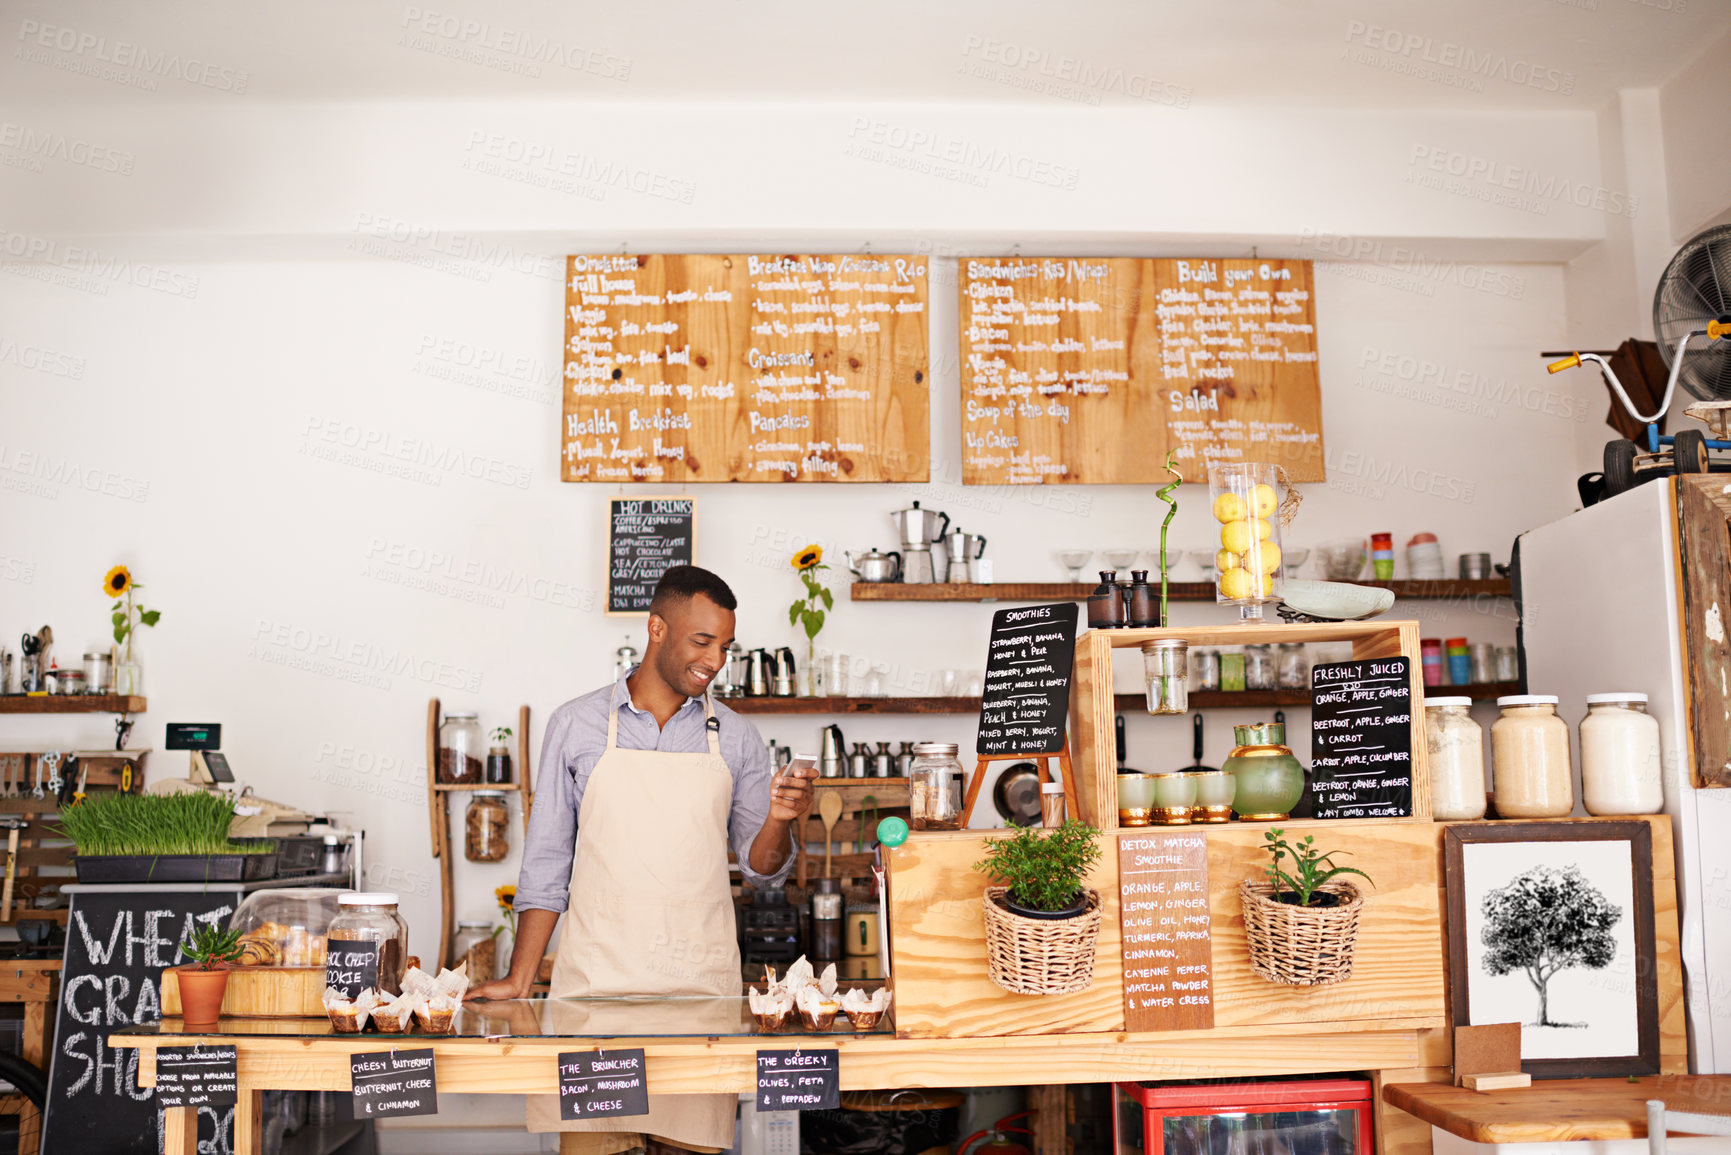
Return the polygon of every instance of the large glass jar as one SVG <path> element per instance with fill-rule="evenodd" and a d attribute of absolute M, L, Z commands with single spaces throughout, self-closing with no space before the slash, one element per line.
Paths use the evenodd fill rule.
<path fill-rule="evenodd" d="M 485 749 L 481 730 L 475 713 L 452 713 L 446 715 L 439 731 L 436 776 L 436 782 L 446 784 L 477 784 L 483 781 Z"/>
<path fill-rule="evenodd" d="M 1267 722 L 1253 725 L 1234 726 L 1236 747 L 1220 768 L 1234 775 L 1236 784 L 1233 807 L 1240 819 L 1254 821 L 1286 819 L 1303 794 L 1305 775 L 1302 765 L 1285 743 L 1285 727 L 1283 723 Z"/>
<path fill-rule="evenodd" d="M 1277 684 L 1279 689 L 1306 690 L 1311 689 L 1310 664 L 1306 655 L 1304 643 L 1284 642 L 1277 645 Z"/>
<path fill-rule="evenodd" d="M 957 743 L 920 742 L 913 745 L 914 761 L 909 773 L 910 801 L 909 826 L 915 830 L 952 830 L 960 828 L 962 811 L 962 767 L 957 757 Z"/>
<path fill-rule="evenodd" d="M 1276 674 L 1272 648 L 1267 644 L 1246 644 L 1243 649 L 1245 668 L 1244 679 L 1246 691 L 1267 691 L 1276 689 Z"/>
<path fill-rule="evenodd" d="M 327 932 L 327 986 L 342 986 L 330 980 L 332 969 L 338 967 L 350 973 L 360 972 L 373 974 L 376 988 L 388 995 L 398 995 L 407 955 L 408 927 L 398 914 L 398 895 L 390 892 L 350 892 L 339 896 L 339 914 L 330 922 Z"/>
<path fill-rule="evenodd" d="M 1188 676 L 1186 666 L 1187 644 L 1183 639 L 1165 638 L 1147 642 L 1141 647 L 1145 673 L 1147 711 L 1154 715 L 1180 715 L 1188 712 Z"/>
<path fill-rule="evenodd" d="M 1588 713 L 1579 726 L 1583 804 L 1592 815 L 1628 815 L 1657 813 L 1663 806 L 1659 721 L 1646 712 L 1648 697 L 1645 693 L 1604 693 L 1587 695 Z"/>
<path fill-rule="evenodd" d="M 467 975 L 473 985 L 492 980 L 497 968 L 497 937 L 491 924 L 484 921 L 460 921 L 452 946 L 453 967 L 467 962 Z"/>
<path fill-rule="evenodd" d="M 1482 818 L 1486 811 L 1482 728 L 1469 716 L 1472 699 L 1465 697 L 1427 697 L 1424 702 L 1433 818 L 1439 821 L 1456 821 Z"/>
<path fill-rule="evenodd" d="M 471 862 L 495 862 L 504 860 L 509 850 L 508 836 L 509 812 L 504 792 L 480 790 L 474 792 L 465 812 L 465 857 Z"/>
<path fill-rule="evenodd" d="M 1505 818 L 1544 818 L 1568 816 L 1574 806 L 1568 725 L 1556 714 L 1557 697 L 1548 695 L 1516 695 L 1497 698 L 1501 715 L 1492 727 L 1493 782 L 1497 814 Z"/>
<path fill-rule="evenodd" d="M 1213 516 L 1221 526 L 1216 564 L 1217 603 L 1239 606 L 1244 619 L 1261 619 L 1263 604 L 1277 601 L 1282 588 L 1281 524 L 1277 516 L 1281 502 L 1277 469 L 1273 464 L 1247 462 L 1210 465 L 1208 470 Z"/>

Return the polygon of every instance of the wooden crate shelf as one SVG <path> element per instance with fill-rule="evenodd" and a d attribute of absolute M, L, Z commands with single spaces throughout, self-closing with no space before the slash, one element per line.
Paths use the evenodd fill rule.
<path fill-rule="evenodd" d="M 957 583 L 852 582 L 849 597 L 855 601 L 941 601 L 996 602 L 1086 600 L 1098 583 L 1041 582 Z M 1462 600 L 1512 597 L 1511 584 L 1507 578 L 1483 580 L 1397 581 L 1384 582 L 1362 581 L 1351 584 L 1394 590 L 1397 599 Z M 1168 601 L 1214 602 L 1216 589 L 1211 582 L 1171 582 L 1168 587 Z"/>
<path fill-rule="evenodd" d="M 978 713 L 980 702 L 979 697 L 777 697 L 762 697 L 721 699 L 726 706 L 741 714 L 953 714 Z"/>
<path fill-rule="evenodd" d="M 136 695 L 106 695 L 74 694 L 70 695 L 44 695 L 40 696 L 18 695 L 0 696 L 0 714 L 46 714 L 101 713 L 133 714 L 146 712 L 147 698 Z"/>
<path fill-rule="evenodd" d="M 724 699 L 728 706 L 741 714 L 788 715 L 833 714 L 977 714 L 980 706 L 979 697 L 856 698 L 844 697 L 787 698 L 783 697 Z M 1310 690 L 1277 690 L 1273 691 L 1192 691 L 1189 696 L 1190 709 L 1243 709 L 1276 707 L 1307 708 L 1313 703 Z M 1518 682 L 1499 682 L 1473 685 L 1432 687 L 1428 692 L 1483 700 L 1519 693 Z M 1114 697 L 1116 711 L 1132 713 L 1146 710 L 1143 693 L 1118 693 Z M 443 789 L 488 789 L 490 787 L 439 787 Z"/>

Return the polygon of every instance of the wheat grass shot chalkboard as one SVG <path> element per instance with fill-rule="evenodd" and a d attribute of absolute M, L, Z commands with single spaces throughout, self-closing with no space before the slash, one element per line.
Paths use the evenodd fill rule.
<path fill-rule="evenodd" d="M 1064 750 L 1078 606 L 1070 602 L 999 610 L 993 617 L 975 753 L 982 757 L 1055 754 Z"/>
<path fill-rule="evenodd" d="M 657 584 L 666 570 L 675 566 L 692 564 L 694 556 L 695 499 L 690 497 L 667 498 L 612 498 L 609 503 L 609 536 L 607 590 L 607 612 L 610 616 L 647 614 Z"/>
<path fill-rule="evenodd" d="M 1312 754 L 1311 789 L 1317 819 L 1411 816 L 1412 812 L 1412 695 L 1409 660 L 1403 657 L 1320 664 L 1313 668 Z"/>

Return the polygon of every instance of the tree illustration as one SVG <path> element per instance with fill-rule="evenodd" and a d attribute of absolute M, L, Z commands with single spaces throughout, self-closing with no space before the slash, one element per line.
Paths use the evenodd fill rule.
<path fill-rule="evenodd" d="M 1480 938 L 1487 950 L 1482 964 L 1487 972 L 1496 977 L 1518 970 L 1524 972 L 1539 996 L 1537 1026 L 1579 1026 L 1584 1024 L 1552 1022 L 1548 1012 L 1548 983 L 1557 972 L 1570 967 L 1603 968 L 1612 961 L 1617 947 L 1610 932 L 1624 912 L 1584 878 L 1576 865 L 1561 869 L 1539 866 L 1522 873 L 1506 885 L 1487 894 L 1481 907 L 1486 921 Z"/>

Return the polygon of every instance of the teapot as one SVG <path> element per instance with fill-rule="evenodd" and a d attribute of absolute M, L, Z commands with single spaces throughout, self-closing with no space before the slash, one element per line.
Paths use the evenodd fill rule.
<path fill-rule="evenodd" d="M 856 560 L 850 551 L 843 551 L 849 565 L 849 569 L 859 580 L 867 582 L 894 582 L 900 580 L 901 554 L 894 551 L 882 554 L 874 548 Z"/>

